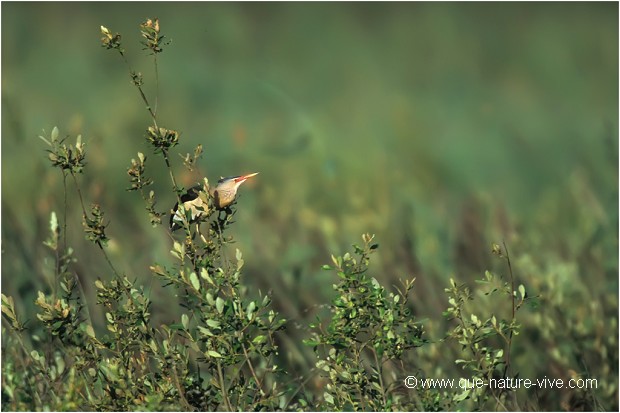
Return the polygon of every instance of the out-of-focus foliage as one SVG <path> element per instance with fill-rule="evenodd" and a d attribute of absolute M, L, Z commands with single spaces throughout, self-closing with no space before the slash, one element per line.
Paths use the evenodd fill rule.
<path fill-rule="evenodd" d="M 519 313 L 519 334 L 512 343 L 511 369 L 522 377 L 598 378 L 598 389 L 540 391 L 519 407 L 537 409 L 618 409 L 618 39 L 617 4 L 481 4 L 380 3 L 362 4 L 247 4 L 243 3 L 65 4 L 2 3 L 2 283 L 4 320 L 17 331 L 25 326 L 39 335 L 47 322 L 52 329 L 60 316 L 85 337 L 70 302 L 40 300 L 39 290 L 61 295 L 82 285 L 82 311 L 90 311 L 96 332 L 110 324 L 97 304 L 96 278 L 111 283 L 115 274 L 105 261 L 112 260 L 118 272 L 134 274 L 146 289 L 154 325 L 181 318 L 184 303 L 150 275 L 152 263 L 172 266 L 171 241 L 160 223 L 177 198 L 170 188 L 167 168 L 150 168 L 154 154 L 145 137 L 166 143 L 181 186 L 257 170 L 261 177 L 245 185 L 231 231 L 244 255 L 246 282 L 263 292 L 270 291 L 274 307 L 297 326 L 281 333 L 281 362 L 291 374 L 306 377 L 317 361 L 311 347 L 300 345 L 311 333 L 304 328 L 333 298 L 334 276 L 319 270 L 332 253 L 340 252 L 361 232 L 377 233 L 383 248 L 373 259 L 381 285 L 397 285 L 400 278 L 417 277 L 407 306 L 423 324 L 430 343 L 416 350 L 416 366 L 428 376 L 460 377 L 466 373 L 453 361 L 463 358 L 460 346 L 440 341 L 455 325 L 443 317 L 451 278 L 470 287 L 486 273 L 507 275 L 505 264 L 490 254 L 490 242 L 504 240 L 511 250 L 516 283 L 537 298 L 538 310 L 524 306 Z M 64 135 L 83 136 L 70 153 L 57 152 L 52 162 L 76 161 L 78 143 L 89 148 L 86 166 L 74 162 L 84 199 L 96 203 L 89 213 L 75 196 L 68 201 L 66 234 L 71 248 L 50 260 L 50 213 L 61 215 L 65 189 L 74 179 L 50 168 L 39 136 L 56 124 Z M 16 346 L 10 347 L 3 334 L 3 390 L 7 381 L 52 384 L 65 370 L 55 355 L 31 358 L 42 367 L 37 377 L 20 377 Z M 102 24 L 122 34 L 122 50 L 136 71 L 130 80 L 125 63 L 100 46 Z M 144 132 L 150 116 L 130 83 L 143 85 L 161 124 L 177 128 Z M 495 313 L 493 301 L 475 297 L 468 312 L 485 324 Z M 150 184 L 135 181 L 145 160 L 135 153 L 148 157 Z M 147 14 L 166 24 L 166 39 L 160 39 L 158 21 L 137 25 Z M 416 406 L 447 408 L 430 395 Z M 323 395 L 321 380 L 310 380 L 308 392 Z M 80 223 L 91 229 L 91 238 L 107 255 L 85 240 Z M 160 90 L 155 90 L 153 55 L 157 56 Z M 76 409 L 59 399 L 47 408 Z M 156 408 L 161 400 L 155 394 L 143 404 Z M 127 165 L 135 170 L 128 184 Z M 142 195 L 125 191 L 131 185 Z"/>

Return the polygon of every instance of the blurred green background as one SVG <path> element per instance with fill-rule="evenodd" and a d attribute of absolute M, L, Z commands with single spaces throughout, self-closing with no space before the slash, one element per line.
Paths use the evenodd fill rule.
<path fill-rule="evenodd" d="M 140 196 L 128 192 L 127 166 L 139 150 L 149 156 L 160 210 L 175 202 L 164 165 L 148 148 L 143 133 L 150 120 L 119 56 L 100 47 L 100 24 L 121 35 L 131 66 L 143 73 L 151 98 L 155 93 L 152 59 L 140 49 L 138 24 L 148 17 L 159 17 L 163 34 L 173 41 L 159 57 L 159 124 L 183 133 L 177 153 L 191 153 L 198 143 L 206 151 L 196 174 L 184 171 L 179 157 L 174 160 L 183 186 L 207 178 L 259 171 L 261 175 L 242 187 L 233 233 L 244 256 L 246 283 L 274 293 L 274 302 L 285 318 L 298 321 L 313 317 L 319 305 L 330 300 L 333 274 L 319 270 L 332 253 L 343 253 L 366 232 L 375 233 L 381 246 L 371 268 L 379 280 L 390 286 L 402 277 L 418 277 L 413 300 L 417 317 L 426 318 L 431 338 L 441 338 L 446 287 L 450 276 L 467 283 L 481 277 L 485 269 L 505 272 L 505 266 L 490 255 L 491 242 L 507 241 L 519 282 L 541 297 L 542 308 L 558 309 L 549 324 L 529 313 L 524 323 L 532 329 L 519 338 L 524 372 L 587 370 L 615 377 L 615 389 L 607 390 L 607 407 L 617 406 L 618 210 L 618 3 L 2 3 L 2 293 L 13 295 L 27 318 L 34 318 L 33 300 L 37 290 L 48 290 L 52 271 L 44 241 L 51 211 L 62 212 L 62 176 L 47 162 L 44 144 L 37 136 L 58 126 L 62 136 L 82 134 L 90 162 L 81 182 L 86 200 L 100 203 L 109 220 L 110 254 L 117 267 L 153 290 L 154 317 L 167 322 L 178 315 L 174 296 L 149 274 L 148 265 L 170 263 L 170 239 L 165 228 L 151 228 Z M 76 194 L 69 190 L 69 240 L 78 258 L 75 268 L 84 283 L 91 311 L 96 310 L 91 279 L 111 277 L 100 253 L 83 239 Z M 305 331 L 290 329 L 284 345 L 292 363 L 312 365 L 312 358 L 300 343 Z M 591 365 L 603 360 L 607 370 L 599 372 Z M 570 328 L 576 328 L 584 343 L 577 344 Z M 545 349 L 532 361 L 531 348 Z"/>

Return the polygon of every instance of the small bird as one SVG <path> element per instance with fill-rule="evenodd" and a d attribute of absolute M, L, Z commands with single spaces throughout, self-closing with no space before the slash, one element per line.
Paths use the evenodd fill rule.
<path fill-rule="evenodd" d="M 216 209 L 220 210 L 224 209 L 233 203 L 236 197 L 239 186 L 248 179 L 258 174 L 258 172 L 249 174 L 237 176 L 221 178 L 215 187 L 209 189 L 209 195 L 213 200 L 213 204 Z M 187 190 L 186 194 L 182 195 L 181 198 L 185 211 L 190 211 L 190 221 L 194 222 L 208 210 L 208 200 L 202 186 L 195 186 Z M 173 232 L 182 227 L 182 217 L 178 208 L 178 203 L 176 203 L 170 218 L 170 227 Z"/>

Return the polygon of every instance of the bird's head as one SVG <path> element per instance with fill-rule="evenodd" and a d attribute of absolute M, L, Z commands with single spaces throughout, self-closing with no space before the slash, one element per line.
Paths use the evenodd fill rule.
<path fill-rule="evenodd" d="M 220 209 L 230 205 L 234 200 L 239 186 L 248 179 L 257 175 L 259 173 L 252 173 L 250 174 L 221 178 L 211 192 L 212 197 L 214 198 L 216 207 Z"/>

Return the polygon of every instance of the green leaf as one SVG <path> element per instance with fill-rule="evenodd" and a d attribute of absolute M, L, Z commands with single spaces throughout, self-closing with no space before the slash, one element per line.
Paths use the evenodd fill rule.
<path fill-rule="evenodd" d="M 206 319 L 206 324 L 210 327 L 219 329 L 221 325 L 220 321 L 209 319 L 207 321 Z"/>
<path fill-rule="evenodd" d="M 222 355 L 216 351 L 212 350 L 208 350 L 207 353 L 208 356 L 215 358 L 222 358 Z"/>
<path fill-rule="evenodd" d="M 187 314 L 182 314 L 181 319 L 182 324 L 185 330 L 186 328 L 187 330 L 189 322 L 189 318 L 188 318 Z"/>
<path fill-rule="evenodd" d="M 462 401 L 468 398 L 471 390 L 470 389 L 466 389 L 461 393 L 453 397 L 453 401 L 458 402 Z"/>
<path fill-rule="evenodd" d="M 252 340 L 253 344 L 257 344 L 256 345 L 264 343 L 267 341 L 267 337 L 264 335 L 259 335 Z"/>
<path fill-rule="evenodd" d="M 215 301 L 211 292 L 207 292 L 206 297 L 207 303 L 210 305 L 215 305 Z"/>
<path fill-rule="evenodd" d="M 214 283 L 210 276 L 209 276 L 208 272 L 206 268 L 202 268 L 200 274 L 201 278 L 205 279 L 208 283 L 213 285 Z"/>
<path fill-rule="evenodd" d="M 218 313 L 222 314 L 223 312 L 225 302 L 221 297 L 217 297 L 216 301 L 215 302 L 216 308 L 218 312 Z"/>
<path fill-rule="evenodd" d="M 51 213 L 50 222 L 50 229 L 52 233 L 56 233 L 58 229 L 58 222 L 56 214 L 53 210 Z"/>
<path fill-rule="evenodd" d="M 198 277 L 195 272 L 192 272 L 189 276 L 190 281 L 193 287 L 196 291 L 200 291 L 200 283 Z"/>
<path fill-rule="evenodd" d="M 330 404 L 334 404 L 334 400 L 332 395 L 330 393 L 326 392 L 325 391 L 323 396 L 325 401 Z"/>
<path fill-rule="evenodd" d="M 38 137 L 44 141 L 48 146 L 52 146 L 51 142 L 49 141 L 44 137 L 40 135 Z"/>
<path fill-rule="evenodd" d="M 526 293 L 524 285 L 520 284 L 522 285 L 519 285 L 518 290 L 521 296 L 521 299 L 524 300 L 526 295 Z"/>
<path fill-rule="evenodd" d="M 320 341 L 313 339 L 303 339 L 302 341 L 304 345 L 315 347 L 319 345 L 320 343 Z"/>
<path fill-rule="evenodd" d="M 241 251 L 238 249 L 236 249 L 237 270 L 238 271 L 240 271 L 244 264 L 244 260 L 243 260 Z"/>
<path fill-rule="evenodd" d="M 247 312 L 247 316 L 248 320 L 251 320 L 252 316 L 253 313 L 256 308 L 256 305 L 254 301 L 253 301 L 248 305 Z"/>
<path fill-rule="evenodd" d="M 213 336 L 214 334 L 208 329 L 204 327 L 200 326 L 198 326 L 198 332 L 204 336 Z"/>
<path fill-rule="evenodd" d="M 177 259 L 182 260 L 185 254 L 185 249 L 184 245 L 176 241 L 175 241 L 173 245 L 173 250 L 171 250 L 171 252 Z M 184 209 L 183 208 L 181 204 L 180 206 L 180 210 Z"/>

